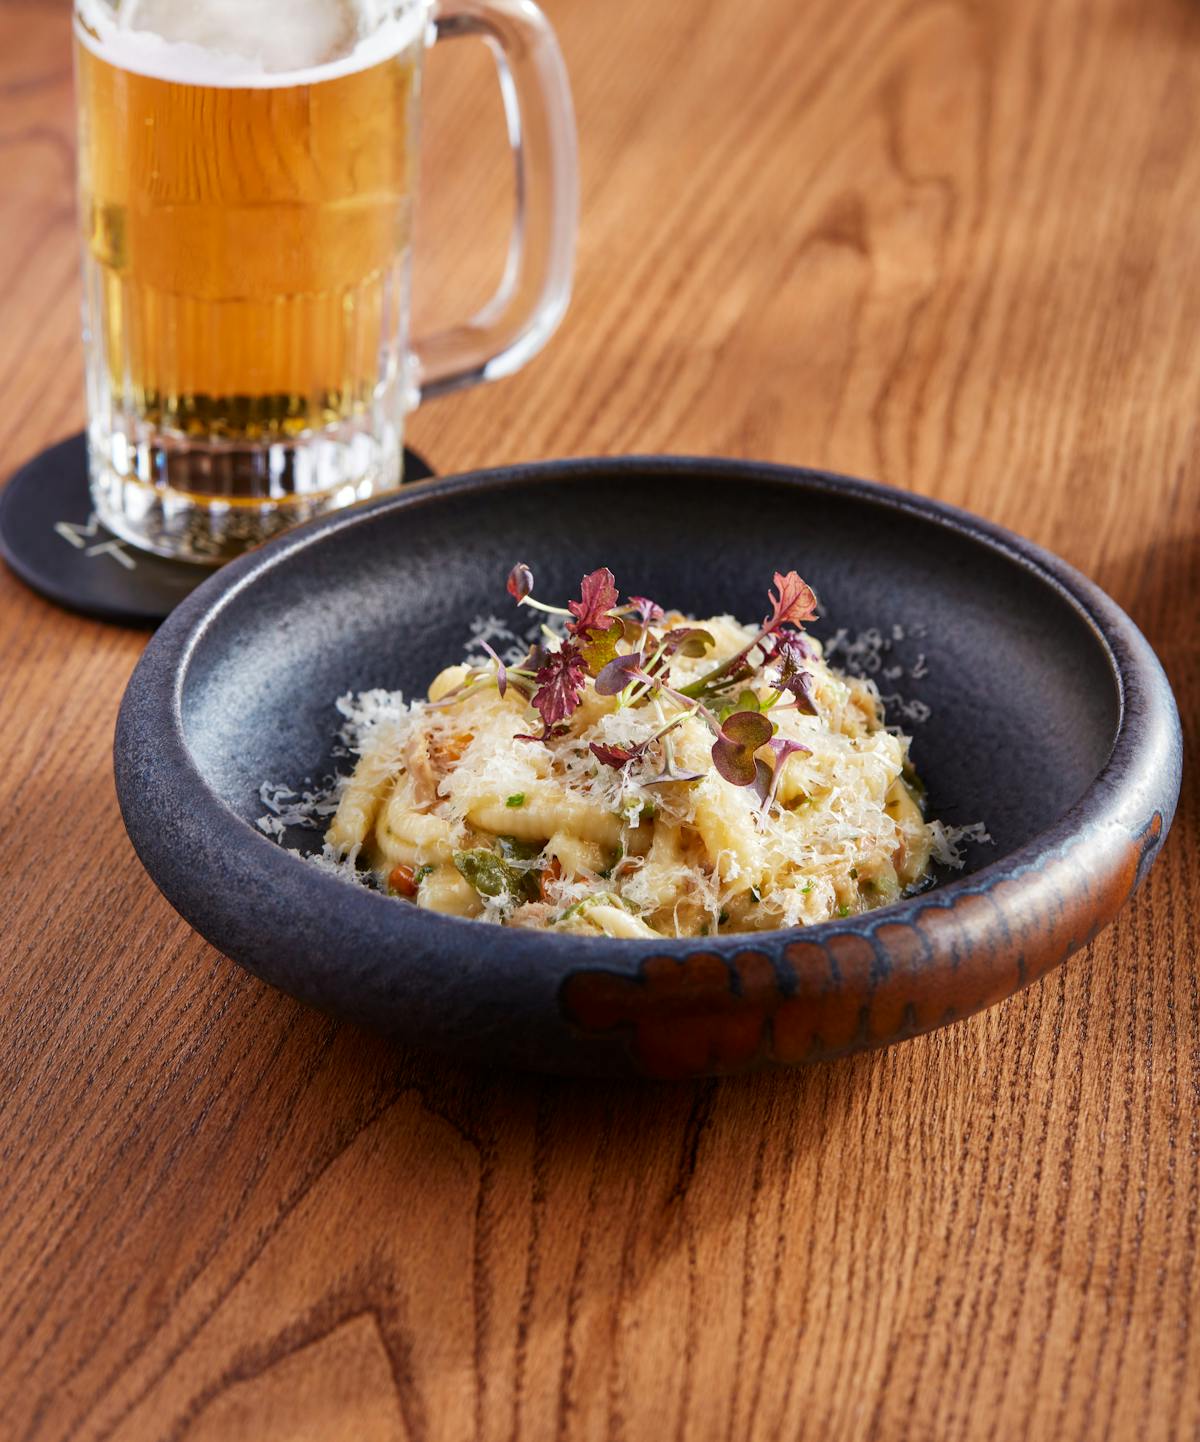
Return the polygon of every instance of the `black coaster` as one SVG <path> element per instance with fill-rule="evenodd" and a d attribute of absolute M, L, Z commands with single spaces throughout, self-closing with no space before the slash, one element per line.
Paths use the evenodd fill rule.
<path fill-rule="evenodd" d="M 86 438 L 80 434 L 43 452 L 17 471 L 0 493 L 0 555 L 26 584 L 58 605 L 101 619 L 128 625 L 157 625 L 212 572 L 212 568 L 158 557 L 123 542 L 99 525 L 90 503 Z M 405 481 L 423 480 L 435 474 L 423 458 L 405 449 Z"/>

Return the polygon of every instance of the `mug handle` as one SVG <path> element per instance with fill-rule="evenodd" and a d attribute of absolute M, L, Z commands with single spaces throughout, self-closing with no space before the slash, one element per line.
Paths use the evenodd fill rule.
<path fill-rule="evenodd" d="M 496 294 L 467 322 L 413 342 L 414 404 L 451 391 L 513 374 L 535 356 L 555 331 L 567 310 L 571 291 L 579 205 L 576 131 L 570 88 L 562 55 L 549 21 L 532 0 L 434 0 L 430 43 L 467 36 L 480 36 L 494 53 L 516 172 L 516 214 L 504 273 Z"/>

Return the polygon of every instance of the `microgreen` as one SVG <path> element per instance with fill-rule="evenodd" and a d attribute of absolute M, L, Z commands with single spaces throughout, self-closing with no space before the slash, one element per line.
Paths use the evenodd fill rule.
<path fill-rule="evenodd" d="M 623 622 L 617 617 L 606 629 L 589 628 L 586 639 L 580 646 L 580 651 L 589 674 L 596 678 L 606 666 L 617 657 L 617 644 L 625 638 L 625 630 Z"/>
<path fill-rule="evenodd" d="M 709 631 L 698 627 L 684 627 L 674 629 L 666 633 L 662 640 L 662 655 L 665 660 L 676 654 L 692 658 L 701 657 L 717 643 Z"/>
<path fill-rule="evenodd" d="M 589 747 L 593 755 L 604 764 L 619 770 L 645 753 L 647 743 L 642 743 L 631 747 L 627 747 L 592 742 Z"/>
<path fill-rule="evenodd" d="M 627 601 L 631 614 L 637 617 L 644 626 L 654 625 L 664 617 L 664 609 L 649 598 L 638 596 L 630 596 Z"/>
<path fill-rule="evenodd" d="M 676 770 L 669 763 L 660 774 L 641 781 L 643 786 L 656 786 L 674 783 L 685 784 L 690 784 L 703 779 L 704 773 L 694 771 Z"/>
<path fill-rule="evenodd" d="M 630 762 L 643 756 L 654 742 L 663 739 L 686 719 L 691 711 L 685 711 L 678 714 L 641 742 L 628 747 L 603 743 L 590 743 L 590 751 L 603 763 L 619 770 Z M 643 784 L 654 784 L 658 781 L 698 779 L 698 773 L 675 773 L 668 755 L 668 765 L 663 775 Z"/>
<path fill-rule="evenodd" d="M 785 574 L 776 572 L 774 578 L 775 590 L 769 593 L 772 609 L 754 640 L 724 663 L 683 689 L 683 694 L 698 698 L 741 678 L 752 670 L 749 659 L 756 649 L 762 650 L 764 656 L 773 655 L 778 647 L 779 639 L 793 634 L 784 630 L 788 626 L 797 627 L 816 615 L 816 598 L 810 587 L 793 571 Z"/>
<path fill-rule="evenodd" d="M 806 663 L 815 659 L 815 652 L 805 636 L 799 632 L 787 631 L 776 635 L 776 642 L 774 651 L 769 660 L 780 664 L 782 675 L 789 675 L 801 670 Z"/>
<path fill-rule="evenodd" d="M 773 659 L 779 666 L 779 672 L 771 679 L 781 695 L 786 693 L 791 695 L 796 709 L 807 714 L 816 715 L 817 711 L 812 676 L 803 666 L 814 657 L 811 648 L 802 636 L 792 633 L 785 633 L 778 637 Z"/>
<path fill-rule="evenodd" d="M 519 563 L 512 568 L 509 574 L 506 587 L 510 595 L 520 604 L 531 594 L 534 584 L 534 578 L 531 569 L 524 563 Z"/>
<path fill-rule="evenodd" d="M 775 591 L 769 593 L 773 612 L 764 620 L 763 629 L 767 634 L 776 634 L 783 624 L 800 626 L 816 617 L 816 598 L 814 593 L 795 571 L 784 574 L 776 572 L 774 576 Z"/>
<path fill-rule="evenodd" d="M 768 771 L 764 779 L 761 774 L 758 779 L 761 807 L 768 811 L 776 798 L 786 763 L 790 756 L 797 753 L 811 754 L 810 748 L 793 740 L 781 738 L 774 738 L 766 743 L 773 754 L 773 768 Z M 766 785 L 760 785 L 765 778 Z"/>
<path fill-rule="evenodd" d="M 569 722 L 582 704 L 589 682 L 598 697 L 615 698 L 618 709 L 649 707 L 659 720 L 655 729 L 640 742 L 590 742 L 591 753 L 600 764 L 619 770 L 646 757 L 652 746 L 661 741 L 663 762 L 660 774 L 640 780 L 643 786 L 700 781 L 704 774 L 677 767 L 670 733 L 691 716 L 703 722 L 713 735 L 711 753 L 716 771 L 733 786 L 753 788 L 764 808 L 773 804 L 788 756 L 808 748 L 777 735 L 769 712 L 792 709 L 816 715 L 813 678 L 806 668 L 817 656 L 800 629 L 816 615 L 816 595 L 795 571 L 774 572 L 767 613 L 758 632 L 742 649 L 685 686 L 672 685 L 672 663 L 677 659 L 700 659 L 717 645 L 713 634 L 701 626 L 680 625 L 664 631 L 654 629 L 666 619 L 664 609 L 646 596 L 631 596 L 621 605 L 615 578 L 607 567 L 600 567 L 581 579 L 579 598 L 560 608 L 535 599 L 533 570 L 523 562 L 512 567 L 505 586 L 516 603 L 565 620 L 564 634 L 543 625 L 544 642 L 536 643 L 519 665 L 509 665 L 486 643 L 487 664 L 472 667 L 463 682 L 437 704 L 444 706 L 494 684 L 502 697 L 512 688 L 540 717 L 542 732 L 518 738 L 548 744 L 569 733 Z M 482 860 L 469 865 L 495 879 L 493 864 Z M 524 792 L 506 801 L 513 809 L 524 804 Z"/>
<path fill-rule="evenodd" d="M 481 641 L 480 644 L 483 649 L 496 664 L 496 677 L 499 694 L 502 698 L 506 695 L 508 682 L 507 667 L 496 651 L 485 641 Z"/>
<path fill-rule="evenodd" d="M 712 748 L 713 762 L 721 776 L 733 785 L 743 787 L 753 786 L 760 777 L 759 767 L 766 772 L 769 780 L 771 773 L 764 763 L 758 760 L 755 753 L 772 738 L 774 728 L 770 720 L 757 712 L 736 712 L 725 721 Z"/>
<path fill-rule="evenodd" d="M 547 733 L 553 734 L 554 728 L 574 714 L 580 703 L 586 676 L 586 667 L 578 649 L 572 642 L 565 642 L 558 651 L 546 654 L 544 664 L 534 677 L 538 687 L 532 698 L 533 707 L 539 712 Z"/>
<path fill-rule="evenodd" d="M 740 692 L 735 699 L 729 699 L 722 702 L 717 708 L 718 718 L 722 723 L 736 712 L 751 711 L 762 711 L 767 709 L 752 690 L 746 689 Z"/>
<path fill-rule="evenodd" d="M 595 689 L 600 696 L 615 696 L 621 692 L 633 681 L 650 679 L 643 670 L 643 656 L 639 651 L 628 654 L 617 656 L 602 669 L 596 678 Z"/>
<path fill-rule="evenodd" d="M 617 605 L 618 595 L 613 574 L 608 568 L 600 568 L 582 579 L 581 586 L 581 600 L 568 602 L 568 609 L 574 619 L 566 623 L 567 631 L 577 636 L 586 636 L 588 632 L 595 630 L 606 631 L 614 618 L 609 614 Z"/>

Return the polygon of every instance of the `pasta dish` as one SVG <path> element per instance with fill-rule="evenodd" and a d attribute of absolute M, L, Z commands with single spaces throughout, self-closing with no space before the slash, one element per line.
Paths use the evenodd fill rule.
<path fill-rule="evenodd" d="M 691 937 L 803 926 L 878 908 L 927 883 L 938 832 L 923 816 L 922 788 L 909 760 L 909 739 L 887 727 L 874 683 L 837 673 L 804 627 L 816 614 L 816 596 L 795 572 L 777 574 L 763 623 L 748 626 L 726 615 L 696 620 L 637 596 L 620 603 L 612 573 L 602 569 L 583 579 L 580 599 L 560 609 L 535 600 L 529 567 L 518 565 L 507 585 L 516 604 L 541 612 L 547 623 L 525 657 L 508 663 L 489 647 L 481 664 L 450 666 L 435 678 L 424 701 L 375 692 L 376 706 L 359 707 L 350 745 L 358 757 L 326 831 L 327 854 L 350 861 L 391 894 L 425 909 L 507 925 L 622 938 Z"/>

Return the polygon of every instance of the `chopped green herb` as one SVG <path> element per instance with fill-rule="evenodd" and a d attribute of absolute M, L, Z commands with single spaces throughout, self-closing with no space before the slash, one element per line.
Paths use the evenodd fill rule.
<path fill-rule="evenodd" d="M 813 889 L 813 883 L 809 879 L 801 890 L 801 894 L 806 895 L 810 894 Z"/>
<path fill-rule="evenodd" d="M 725 925 L 729 920 L 729 912 L 723 908 L 719 915 L 718 922 L 719 925 Z"/>
<path fill-rule="evenodd" d="M 841 905 L 838 909 L 837 914 L 839 918 L 843 918 L 848 917 L 851 913 L 851 909 L 849 905 Z"/>
<path fill-rule="evenodd" d="M 507 808 L 514 809 L 524 806 L 526 799 L 525 793 L 516 793 L 507 798 L 505 803 Z"/>
<path fill-rule="evenodd" d="M 432 865 L 426 864 L 417 869 L 413 876 L 414 884 L 419 887 L 423 880 L 433 873 L 436 868 Z"/>

